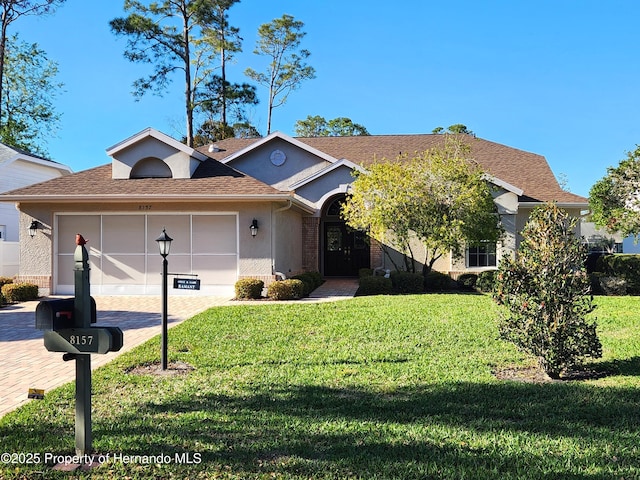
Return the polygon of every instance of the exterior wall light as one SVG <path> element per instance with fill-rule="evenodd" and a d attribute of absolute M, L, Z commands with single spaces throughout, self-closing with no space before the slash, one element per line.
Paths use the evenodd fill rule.
<path fill-rule="evenodd" d="M 29 234 L 32 239 L 36 234 L 38 229 L 41 229 L 41 225 L 37 220 L 33 220 L 30 225 L 28 229 Z"/>
<path fill-rule="evenodd" d="M 251 222 L 250 228 L 251 236 L 254 237 L 257 235 L 258 231 L 258 223 L 257 219 L 253 219 L 252 224 Z"/>

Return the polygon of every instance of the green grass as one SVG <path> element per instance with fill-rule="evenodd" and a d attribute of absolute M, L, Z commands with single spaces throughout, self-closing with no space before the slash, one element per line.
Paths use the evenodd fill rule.
<path fill-rule="evenodd" d="M 169 336 L 170 360 L 186 362 L 196 368 L 187 375 L 164 377 L 126 373 L 132 366 L 159 361 L 160 343 L 158 337 L 93 373 L 93 446 L 98 454 L 169 455 L 170 464 L 108 462 L 89 473 L 73 474 L 95 478 L 323 478 L 562 479 L 640 478 L 640 318 L 640 298 L 597 298 L 600 335 L 605 357 L 589 366 L 612 374 L 600 379 L 536 384 L 496 380 L 491 371 L 508 366 L 531 366 L 532 361 L 498 338 L 496 324 L 497 308 L 486 295 L 423 295 L 419 296 L 367 297 L 325 304 L 261 304 L 214 308 L 172 329 Z M 0 444 L 6 452 L 74 453 L 74 420 L 73 385 L 66 385 L 0 419 Z M 69 478 L 41 463 L 36 465 L 0 465 L 0 478 Z M 200 464 L 177 463 L 174 456 L 187 453 Z"/>

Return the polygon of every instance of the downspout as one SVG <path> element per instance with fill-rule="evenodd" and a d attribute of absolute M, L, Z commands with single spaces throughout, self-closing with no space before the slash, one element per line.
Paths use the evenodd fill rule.
<path fill-rule="evenodd" d="M 286 279 L 286 275 L 284 273 L 275 271 L 275 259 L 276 251 L 275 253 L 276 230 L 274 227 L 275 214 L 288 210 L 292 207 L 293 203 L 291 199 L 287 200 L 288 204 L 285 206 L 275 210 L 272 210 L 271 215 L 271 233 L 272 237 L 271 241 L 272 253 L 272 274 L 282 279 Z"/>

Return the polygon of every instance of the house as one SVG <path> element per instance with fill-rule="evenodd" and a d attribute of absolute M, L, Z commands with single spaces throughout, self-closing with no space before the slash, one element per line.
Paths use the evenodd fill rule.
<path fill-rule="evenodd" d="M 159 294 L 161 261 L 155 240 L 164 229 L 174 239 L 169 257 L 169 272 L 198 275 L 202 294 L 232 293 L 234 284 L 239 278 L 255 277 L 267 282 L 303 271 L 319 271 L 325 276 L 355 276 L 360 268 L 387 266 L 379 244 L 367 241 L 365 233 L 348 229 L 338 212 L 353 179 L 352 171 L 365 168 L 377 158 L 395 158 L 399 153 L 421 151 L 443 145 L 444 135 L 396 135 L 343 137 L 292 138 L 278 131 L 260 139 L 229 139 L 195 150 L 154 129 L 147 129 L 107 149 L 111 162 L 105 165 L 0 195 L 1 200 L 19 203 L 22 235 L 35 219 L 42 230 L 22 242 L 20 276 L 38 284 L 44 293 L 65 294 L 73 293 L 73 257 L 75 233 L 81 233 L 88 240 L 93 294 Z M 454 274 L 495 267 L 501 256 L 515 251 L 518 235 L 535 205 L 552 200 L 576 215 L 588 205 L 585 198 L 562 191 L 543 156 L 465 135 L 472 156 L 488 174 L 497 188 L 495 199 L 506 234 L 500 245 L 469 247 L 465 259 L 441 258 L 436 268 Z"/>
<path fill-rule="evenodd" d="M 71 169 L 64 165 L 0 143 L 0 192 L 5 192 L 50 179 L 66 175 L 71 173 Z M 12 276 L 18 273 L 18 242 L 20 237 L 19 226 L 19 212 L 12 203 L 0 203 L 0 276 Z"/>

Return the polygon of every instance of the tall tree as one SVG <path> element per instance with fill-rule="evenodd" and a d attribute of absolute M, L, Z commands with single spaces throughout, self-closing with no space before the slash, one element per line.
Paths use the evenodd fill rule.
<path fill-rule="evenodd" d="M 617 167 L 608 167 L 606 176 L 594 184 L 590 191 L 589 201 L 592 214 L 592 219 L 598 226 L 605 227 L 610 233 L 619 232 L 625 235 L 640 236 L 640 146 L 636 146 L 635 150 L 627 153 L 627 158 L 620 162 Z"/>
<path fill-rule="evenodd" d="M 273 109 L 282 105 L 286 102 L 290 92 L 298 88 L 304 80 L 315 78 L 315 69 L 304 62 L 311 55 L 308 50 L 300 49 L 300 44 L 306 33 L 302 31 L 304 23 L 296 20 L 291 16 L 286 14 L 268 23 L 259 26 L 257 46 L 253 53 L 268 57 L 270 61 L 266 72 L 258 72 L 250 67 L 245 70 L 246 75 L 261 85 L 266 86 L 269 91 L 267 128 L 267 134 L 271 133 L 272 113 Z"/>
<path fill-rule="evenodd" d="M 355 123 L 350 119 L 345 117 L 338 117 L 328 121 L 323 116 L 312 116 L 308 115 L 306 119 L 297 121 L 294 128 L 296 136 L 305 137 L 334 136 L 355 136 L 370 135 L 365 127 L 359 124 Z"/>
<path fill-rule="evenodd" d="M 229 48 L 229 43 L 221 39 L 218 32 L 230 30 L 224 13 L 236 0 L 165 0 L 161 2 L 152 2 L 147 5 L 137 0 L 125 0 L 124 7 L 129 16 L 111 20 L 110 25 L 112 32 L 117 35 L 125 35 L 128 39 L 124 56 L 132 62 L 150 63 L 155 65 L 153 73 L 134 82 L 134 96 L 139 97 L 150 91 L 160 95 L 166 91 L 172 73 L 182 70 L 184 81 L 184 102 L 186 118 L 186 144 L 193 147 L 194 131 L 194 110 L 197 106 L 197 98 L 198 88 L 213 75 L 215 59 L 222 48 Z"/>
<path fill-rule="evenodd" d="M 4 85 L 3 79 L 5 71 L 5 55 L 8 38 L 8 27 L 20 17 L 34 15 L 45 15 L 54 11 L 59 5 L 63 4 L 65 0 L 2 0 L 0 3 L 0 85 Z M 2 108 L 4 92 L 0 86 L 0 108 Z M 0 109 L 0 117 L 2 113 Z"/>
<path fill-rule="evenodd" d="M 0 141 L 8 145 L 26 150 L 37 154 L 46 155 L 43 145 L 56 129 L 60 118 L 54 109 L 53 103 L 63 84 L 55 80 L 58 70 L 56 62 L 48 60 L 46 53 L 35 44 L 20 41 L 16 34 L 7 39 L 5 50 L 4 74 L 2 84 L 3 97 L 1 102 L 0 129 Z"/>
<path fill-rule="evenodd" d="M 368 229 L 371 236 L 383 244 L 391 243 L 413 260 L 407 263 L 407 270 L 414 270 L 415 261 L 413 245 L 422 244 L 424 249 L 423 274 L 427 274 L 441 255 L 451 252 L 454 258 L 462 257 L 466 245 L 483 241 L 496 242 L 501 233 L 498 224 L 498 218 L 490 187 L 478 166 L 467 159 L 468 149 L 453 137 L 446 142 L 444 147 L 429 150 L 410 157 L 403 155 L 393 161 L 374 163 L 363 173 L 358 173 L 342 213 L 349 226 L 358 229 Z"/>

